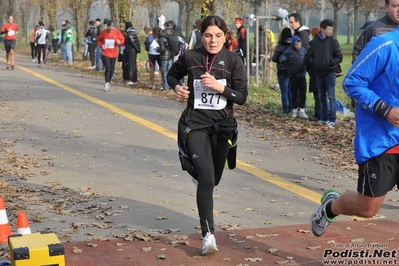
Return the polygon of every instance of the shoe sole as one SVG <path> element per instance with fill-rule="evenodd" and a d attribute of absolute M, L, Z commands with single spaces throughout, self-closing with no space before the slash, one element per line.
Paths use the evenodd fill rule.
<path fill-rule="evenodd" d="M 212 254 L 218 252 L 218 251 L 217 247 L 211 246 L 205 251 L 202 251 L 203 256 L 204 255 L 207 255 Z"/>

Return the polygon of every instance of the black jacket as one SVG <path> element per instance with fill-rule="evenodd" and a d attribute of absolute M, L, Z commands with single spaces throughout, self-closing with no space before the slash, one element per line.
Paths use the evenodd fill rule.
<path fill-rule="evenodd" d="M 186 155 L 187 151 L 185 145 L 185 137 L 190 130 L 202 130 L 208 132 L 214 140 L 215 137 L 227 140 L 232 137 L 233 133 L 237 126 L 233 112 L 233 107 L 234 103 L 242 105 L 246 102 L 248 93 L 247 84 L 246 70 L 241 58 L 236 54 L 231 52 L 224 48 L 216 55 L 208 54 L 204 47 L 199 49 L 187 50 L 184 54 L 179 56 L 178 60 L 173 64 L 168 73 L 167 77 L 167 81 L 170 87 L 174 88 L 184 76 L 188 76 L 187 82 L 190 92 L 186 108 L 183 112 L 179 120 L 178 127 L 178 143 L 180 152 Z M 227 99 L 227 104 L 225 108 L 221 110 L 198 109 L 194 109 L 194 79 L 199 79 L 201 75 L 205 73 L 209 62 L 213 62 L 212 67 L 207 71 L 212 75 L 217 79 L 226 79 L 225 91 L 221 94 Z M 180 156 L 181 161 L 184 157 Z M 218 98 L 215 95 L 214 99 Z"/>
<path fill-rule="evenodd" d="M 306 66 L 310 68 L 315 67 L 317 75 L 326 75 L 330 73 L 335 73 L 338 66 L 342 61 L 343 57 L 340 46 L 337 40 L 332 37 L 322 39 L 320 32 L 319 35 L 313 39 L 311 45 L 308 50 L 306 58 Z"/>
<path fill-rule="evenodd" d="M 206 49 L 200 48 L 199 49 L 189 50 L 185 53 L 173 64 L 168 73 L 167 80 L 170 87 L 174 89 L 175 87 L 183 77 L 187 76 L 187 82 L 190 92 L 185 112 L 188 116 L 188 120 L 189 124 L 201 124 L 206 125 L 215 121 L 222 120 L 233 114 L 233 104 L 236 103 L 241 105 L 245 103 L 247 98 L 247 83 L 246 70 L 240 57 L 236 54 L 231 52 L 224 48 L 216 55 L 210 74 L 214 75 L 216 79 L 226 79 L 226 87 L 223 93 L 227 100 L 227 106 L 222 110 L 194 109 L 194 90 L 193 86 L 194 80 L 198 78 L 207 71 L 207 61 L 212 62 L 212 55 L 207 54 Z"/>
<path fill-rule="evenodd" d="M 136 31 L 134 27 L 129 27 L 131 28 L 127 29 L 126 34 L 127 37 L 125 43 L 125 48 L 127 52 L 131 52 L 133 51 L 140 54 L 141 50 L 139 38 Z"/>
<path fill-rule="evenodd" d="M 246 29 L 242 26 L 238 29 L 237 30 L 237 38 L 238 44 L 237 49 L 241 49 L 243 54 L 246 59 L 247 55 L 246 57 L 247 50 L 247 45 L 246 41 L 247 37 L 247 33 Z M 243 32 L 243 34 L 240 33 Z"/>
<path fill-rule="evenodd" d="M 309 47 L 309 43 L 310 29 L 307 27 L 303 25 L 301 25 L 298 29 L 294 30 L 294 35 L 300 37 L 302 43 L 302 47 L 303 47 L 307 50 Z"/>
<path fill-rule="evenodd" d="M 381 35 L 392 31 L 398 27 L 398 24 L 397 24 L 393 21 L 387 15 L 379 19 L 374 23 L 365 29 L 359 37 L 354 46 L 352 54 L 352 63 L 354 62 L 364 48 L 367 43 L 369 42 L 372 37 Z"/>
<path fill-rule="evenodd" d="M 279 59 L 282 54 L 287 48 L 291 46 L 291 38 L 287 38 L 278 42 L 278 44 L 273 54 L 271 59 L 272 61 L 277 63 L 277 75 L 282 75 L 287 74 L 287 71 L 285 65 L 280 63 L 279 60 Z"/>
<path fill-rule="evenodd" d="M 161 30 L 160 33 L 159 42 L 159 46 L 157 51 L 160 53 L 160 59 L 161 61 L 174 59 L 170 49 L 169 41 L 168 37 L 169 35 L 167 31 L 165 30 Z"/>

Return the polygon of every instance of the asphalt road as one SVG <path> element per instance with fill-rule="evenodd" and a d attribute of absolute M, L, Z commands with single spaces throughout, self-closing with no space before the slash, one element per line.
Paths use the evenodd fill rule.
<path fill-rule="evenodd" d="M 1 176 L 9 182 L 12 192 L 3 191 L 11 225 L 15 229 L 15 212 L 26 209 L 32 231 L 52 230 L 63 240 L 80 240 L 122 237 L 134 231 L 152 234 L 161 233 L 188 234 L 198 231 L 199 222 L 195 198 L 195 187 L 188 174 L 181 170 L 177 154 L 176 133 L 177 122 L 185 102 L 156 95 L 148 89 L 111 84 L 111 92 L 103 92 L 103 79 L 88 77 L 86 68 L 77 74 L 66 67 L 44 66 L 40 69 L 25 56 L 17 56 L 15 71 L 6 71 L 3 50 L 0 59 L 0 134 L 3 145 L 0 156 L 22 158 L 13 165 L 10 174 Z M 325 157 L 327 151 L 316 150 L 305 146 L 297 141 L 282 138 L 265 129 L 251 129 L 239 121 L 238 166 L 235 170 L 226 170 L 219 186 L 214 191 L 216 231 L 270 227 L 280 225 L 307 224 L 312 211 L 316 208 L 324 190 L 334 187 L 340 191 L 353 190 L 356 186 L 356 173 L 337 171 Z M 380 213 L 380 218 L 397 219 L 399 192 L 390 192 Z M 139 80 L 147 87 L 148 76 L 140 75 Z M 351 219 L 350 217 L 339 217 L 341 221 Z"/>

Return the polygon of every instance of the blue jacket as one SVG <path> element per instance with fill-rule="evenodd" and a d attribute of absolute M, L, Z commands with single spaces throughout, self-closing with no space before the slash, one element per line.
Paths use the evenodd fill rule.
<path fill-rule="evenodd" d="M 391 32 L 371 39 L 352 66 L 345 77 L 342 85 L 345 92 L 348 96 L 356 102 L 356 135 L 354 139 L 355 157 L 357 165 L 363 163 L 369 159 L 378 156 L 393 147 L 399 144 L 399 129 L 392 125 L 385 119 L 374 114 L 374 104 L 380 99 L 392 106 L 399 107 L 399 76 L 398 72 L 399 48 L 399 27 Z"/>
<path fill-rule="evenodd" d="M 291 40 L 292 43 L 291 46 L 286 49 L 279 58 L 279 63 L 285 66 L 287 72 L 290 76 L 291 77 L 302 77 L 306 75 L 305 60 L 306 50 L 302 45 L 298 51 L 294 46 L 296 42 L 297 41 L 301 39 L 297 36 L 293 36 Z"/>

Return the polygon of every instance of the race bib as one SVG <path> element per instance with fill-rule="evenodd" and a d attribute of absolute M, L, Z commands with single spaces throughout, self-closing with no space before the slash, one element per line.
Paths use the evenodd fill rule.
<path fill-rule="evenodd" d="M 114 49 L 115 45 L 115 40 L 113 39 L 105 39 L 105 48 Z"/>
<path fill-rule="evenodd" d="M 13 30 L 9 30 L 11 31 L 8 31 L 7 35 L 8 33 L 8 36 L 14 36 L 15 35 L 15 31 Z"/>
<path fill-rule="evenodd" d="M 203 109 L 220 110 L 226 107 L 227 103 L 227 99 L 222 95 L 214 90 L 205 86 L 201 83 L 201 79 L 194 79 L 194 109 Z M 221 80 L 216 80 L 222 85 L 226 86 L 226 79 L 219 79 Z"/>

